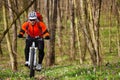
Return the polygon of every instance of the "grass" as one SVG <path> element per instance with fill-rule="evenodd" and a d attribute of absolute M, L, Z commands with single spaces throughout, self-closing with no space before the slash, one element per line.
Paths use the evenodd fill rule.
<path fill-rule="evenodd" d="M 5 80 L 9 79 L 7 80 L 11 79 L 9 80 L 20 80 L 18 79 L 22 80 L 25 80 L 27 76 L 28 75 L 21 73 L 23 72 L 14 72 L 8 69 L 1 69 L 0 72 L 0 79 L 2 80 L 6 79 Z"/>
<path fill-rule="evenodd" d="M 109 63 L 100 67 L 97 67 L 95 68 L 91 66 L 86 65 L 85 67 L 81 67 L 80 65 L 68 65 L 64 66 L 56 65 L 52 67 L 46 68 L 45 68 L 40 72 L 36 72 L 36 74 L 35 78 L 31 78 L 31 79 L 29 77 L 29 71 L 28 69 L 24 67 L 26 69 L 19 70 L 18 72 L 14 72 L 9 69 L 6 69 L 0 68 L 0 79 L 3 80 L 40 80 L 42 78 L 44 78 L 44 80 L 120 80 L 120 62 L 112 64 L 114 63 Z"/>

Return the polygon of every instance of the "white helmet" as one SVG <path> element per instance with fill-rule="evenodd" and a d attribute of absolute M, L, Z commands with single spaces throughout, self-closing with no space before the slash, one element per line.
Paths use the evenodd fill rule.
<path fill-rule="evenodd" d="M 37 19 L 37 15 L 35 11 L 33 11 L 28 14 L 28 19 Z"/>

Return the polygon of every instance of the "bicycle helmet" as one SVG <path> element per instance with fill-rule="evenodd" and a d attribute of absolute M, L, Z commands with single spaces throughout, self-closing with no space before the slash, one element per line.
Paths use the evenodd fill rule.
<path fill-rule="evenodd" d="M 35 11 L 33 11 L 28 14 L 28 19 L 37 19 L 37 15 Z"/>

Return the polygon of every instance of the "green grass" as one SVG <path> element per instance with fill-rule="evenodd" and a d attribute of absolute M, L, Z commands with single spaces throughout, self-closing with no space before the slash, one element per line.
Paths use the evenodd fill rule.
<path fill-rule="evenodd" d="M 57 65 L 49 68 L 45 68 L 40 72 L 36 72 L 36 74 L 35 78 L 31 78 L 31 79 L 29 77 L 29 70 L 27 68 L 23 70 L 17 71 L 19 72 L 14 72 L 8 69 L 4 69 L 0 68 L 0 79 L 6 80 L 7 79 L 13 80 L 34 80 L 38 79 L 43 78 L 47 80 L 120 80 L 120 62 L 116 63 L 113 64 L 109 63 L 106 65 L 102 65 L 104 66 L 93 68 L 91 65 L 91 67 L 87 65 L 86 66 L 84 65 L 86 67 L 82 67 L 79 65 L 69 65 L 63 66 Z"/>
<path fill-rule="evenodd" d="M 108 64 L 108 66 L 103 66 L 99 68 L 98 69 L 97 67 L 95 72 L 93 67 L 89 68 L 85 67 L 87 68 L 81 68 L 79 65 L 75 66 L 77 65 L 71 66 L 71 65 L 69 66 L 59 67 L 56 69 L 54 69 L 46 71 L 46 75 L 53 79 L 54 80 L 105 80 L 103 79 L 111 80 L 115 80 L 113 79 L 118 80 L 120 79 L 119 71 L 120 71 L 119 67 L 120 69 L 120 63 L 116 63 L 118 64 L 112 64 L 114 65 Z"/>
<path fill-rule="evenodd" d="M 16 80 L 20 79 L 21 80 L 26 80 L 27 76 L 28 75 L 21 73 L 23 72 L 14 72 L 8 69 L 1 69 L 0 72 L 0 79 L 3 79 L 1 80 L 5 79 Z"/>

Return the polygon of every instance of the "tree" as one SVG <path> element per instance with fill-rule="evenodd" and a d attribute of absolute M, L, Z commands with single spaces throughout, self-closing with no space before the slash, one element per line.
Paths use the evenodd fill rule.
<path fill-rule="evenodd" d="M 46 63 L 47 65 L 53 65 L 55 63 L 55 35 L 56 35 L 56 25 L 57 25 L 57 5 L 58 3 L 57 3 L 57 0 L 53 0 L 53 5 L 52 4 L 50 5 L 51 7 L 50 8 L 54 9 L 51 11 L 51 15 L 52 17 L 50 18 L 49 14 L 48 14 L 48 25 L 49 25 L 49 31 L 50 31 L 50 41 L 48 42 L 47 63 Z M 48 8 L 48 5 L 49 3 L 48 3 L 49 1 L 47 1 L 47 6 L 46 7 Z M 50 13 L 50 12 L 47 12 Z M 55 5 L 53 6 L 53 5 Z M 52 2 L 51 3 L 52 3 Z M 48 11 L 49 11 L 49 10 Z M 53 11 L 53 12 L 52 11 Z M 50 19 L 50 20 L 49 20 Z"/>
<path fill-rule="evenodd" d="M 59 51 L 62 57 L 63 56 L 63 52 L 64 54 L 62 47 L 62 35 L 63 37 L 62 32 L 62 27 L 63 29 L 62 20 L 62 13 L 61 4 L 63 4 L 63 1 L 58 0 L 58 20 L 57 21 L 58 25 L 57 23 L 58 29 L 58 36 L 56 36 L 58 40 Z"/>
<path fill-rule="evenodd" d="M 34 2 L 35 1 L 37 0 L 35 0 L 31 1 L 31 2 L 28 6 L 24 8 L 17 14 L 15 15 L 17 15 L 14 19 L 9 26 L 3 33 L 0 38 L 0 44 L 7 33 L 12 27 L 12 26 L 20 17 L 24 12 L 25 11 L 29 9 L 27 8 L 30 8 Z"/>
<path fill-rule="evenodd" d="M 70 53 L 71 51 L 70 55 L 71 59 L 74 60 L 75 60 L 75 15 L 74 8 L 75 0 L 70 0 L 70 10 L 71 8 L 70 12 L 71 13 L 70 16 L 71 25 L 70 23 L 71 33 L 70 31 L 71 35 L 70 44 L 70 51 L 71 49 Z"/>
<path fill-rule="evenodd" d="M 99 35 L 99 31 L 100 23 L 99 25 L 100 20 L 100 16 L 101 6 L 102 0 L 94 0 L 90 1 L 92 2 L 90 6 L 88 3 L 88 7 L 90 8 L 88 8 L 90 15 L 89 14 L 90 19 L 89 17 L 89 21 L 88 25 L 89 23 L 89 28 L 91 32 L 91 36 L 90 34 L 91 38 L 91 42 L 93 47 L 93 52 L 91 54 L 93 55 L 90 57 L 92 57 L 93 63 L 95 65 L 100 65 L 101 61 L 100 50 L 100 46 Z M 95 56 L 93 58 L 92 56 Z"/>
<path fill-rule="evenodd" d="M 82 9 L 81 10 L 81 19 L 82 21 L 80 23 L 82 27 L 84 35 L 85 35 L 86 42 L 88 50 L 91 56 L 91 59 L 94 65 L 100 65 L 101 61 L 100 53 L 99 49 L 100 51 L 99 46 L 100 48 L 99 37 L 99 30 L 100 24 L 99 26 L 100 18 L 101 2 L 101 0 L 94 0 L 88 1 L 90 0 L 84 0 L 84 1 L 82 0 L 83 4 L 84 4 Z"/>
<path fill-rule="evenodd" d="M 10 38 L 10 36 L 9 31 L 6 36 L 7 43 L 10 57 L 11 62 L 12 70 L 16 71 L 17 69 L 17 67 L 16 62 L 17 64 L 16 60 L 16 56 L 13 52 L 12 50 L 12 46 Z M 7 21 L 8 23 L 7 19 L 6 14 L 7 16 L 6 12 L 7 13 L 5 6 L 5 2 L 6 3 L 4 0 L 3 10 L 3 14 L 4 18 L 3 16 L 4 22 L 4 26 L 6 30 L 8 28 L 8 24 Z"/>
<path fill-rule="evenodd" d="M 12 6 L 11 5 L 15 3 L 11 3 L 13 2 L 10 0 L 6 1 L 4 0 L 3 3 L 4 3 L 3 6 L 3 17 L 5 30 L 2 35 L 0 39 L 0 44 L 5 36 L 6 34 L 6 37 L 8 48 L 9 53 L 10 57 L 11 64 L 12 68 L 12 70 L 16 71 L 17 69 L 17 54 L 16 56 L 17 52 L 17 31 L 16 22 L 18 18 L 19 18 L 21 14 L 31 6 L 35 0 L 33 2 L 32 1 L 30 5 L 27 6 L 29 7 L 27 7 L 20 12 L 21 13 L 16 13 L 18 9 L 16 9 Z M 12 28 L 13 26 L 13 45 L 11 41 L 9 32 L 10 28 Z M 10 20 L 8 24 L 8 18 L 7 17 L 9 16 L 6 16 L 8 11 L 7 12 L 7 8 L 8 8 L 10 14 L 10 18 L 12 20 Z M 14 20 L 13 16 L 16 17 Z M 16 0 L 13 1 L 14 2 Z M 14 14 L 15 13 L 17 14 Z"/>
<path fill-rule="evenodd" d="M 83 29 L 79 26 L 83 26 L 81 27 L 85 26 L 85 10 L 84 12 L 85 8 L 85 5 L 83 0 L 79 0 L 81 1 L 76 1 L 77 6 L 76 15 L 78 18 L 77 23 L 79 23 L 76 27 L 76 35 L 78 43 L 78 47 L 79 53 L 80 57 L 79 55 L 80 59 L 80 63 L 82 64 L 85 59 L 86 51 L 87 51 L 85 39 L 85 34 L 82 34 L 82 31 L 84 31 L 80 29 Z M 80 5 L 79 6 L 79 4 L 80 4 Z M 78 10 L 78 11 L 77 12 L 77 10 Z M 80 36 L 81 35 L 83 36 Z"/>
<path fill-rule="evenodd" d="M 118 55 L 120 58 L 120 27 L 119 29 L 120 25 L 120 1 L 118 0 L 116 0 L 115 10 L 116 8 L 115 12 L 116 12 L 117 26 L 117 41 L 118 51 Z"/>

